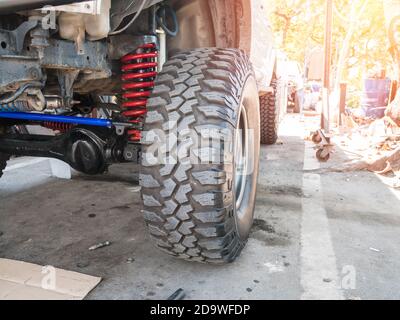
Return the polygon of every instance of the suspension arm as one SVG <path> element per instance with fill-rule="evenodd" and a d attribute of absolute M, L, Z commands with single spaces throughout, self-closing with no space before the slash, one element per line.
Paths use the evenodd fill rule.
<path fill-rule="evenodd" d="M 112 121 L 106 119 L 88 118 L 70 116 L 54 115 L 50 115 L 34 113 L 16 112 L 0 112 L 0 118 L 9 119 L 31 121 L 44 122 L 48 121 L 58 123 L 64 123 L 68 124 L 81 125 L 101 127 L 110 128 L 113 126 Z"/>
<path fill-rule="evenodd" d="M 64 161 L 67 159 L 66 154 L 67 140 L 65 136 L 57 136 L 25 135 L 20 135 L 14 134 L 0 137 L 0 152 L 2 153 L 19 156 L 47 157 L 54 158 Z"/>
<path fill-rule="evenodd" d="M 110 128 L 103 132 L 99 131 L 94 131 L 78 127 L 65 134 L 54 136 L 15 134 L 9 134 L 0 136 L 0 153 L 10 154 L 8 155 L 43 157 L 53 158 L 61 160 L 67 163 L 76 170 L 88 174 L 100 174 L 104 172 L 110 164 L 115 163 L 125 162 L 124 155 L 125 142 L 123 137 L 117 136 Z"/>

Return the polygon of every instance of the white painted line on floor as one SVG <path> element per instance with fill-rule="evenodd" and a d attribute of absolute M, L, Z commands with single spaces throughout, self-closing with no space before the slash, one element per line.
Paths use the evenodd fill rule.
<path fill-rule="evenodd" d="M 311 142 L 307 141 L 306 140 L 305 146 L 304 161 L 304 165 L 303 170 L 306 171 L 311 171 L 315 170 L 320 169 L 320 163 L 316 157 L 316 151 L 314 148 L 315 144 Z"/>
<path fill-rule="evenodd" d="M 327 300 L 332 299 L 336 300 L 344 298 L 340 288 L 340 280 L 338 274 L 336 263 L 336 259 L 331 239 L 327 214 L 324 205 L 320 175 L 312 173 L 305 172 L 303 176 L 303 191 L 304 195 L 302 201 L 301 242 L 301 284 L 304 291 L 301 297 L 304 300 Z M 304 170 L 312 170 L 317 169 L 321 166 L 315 158 L 315 152 L 313 143 L 306 141 L 304 157 Z"/>

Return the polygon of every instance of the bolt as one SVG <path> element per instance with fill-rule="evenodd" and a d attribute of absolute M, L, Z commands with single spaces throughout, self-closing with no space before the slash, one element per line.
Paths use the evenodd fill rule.
<path fill-rule="evenodd" d="M 129 159 L 128 160 L 133 158 L 133 154 L 130 152 L 126 152 L 125 157 L 127 158 L 125 159 Z"/>
<path fill-rule="evenodd" d="M 29 73 L 30 77 L 34 80 L 38 80 L 40 78 L 40 74 L 38 70 L 35 68 L 31 68 L 30 70 L 29 68 Z"/>

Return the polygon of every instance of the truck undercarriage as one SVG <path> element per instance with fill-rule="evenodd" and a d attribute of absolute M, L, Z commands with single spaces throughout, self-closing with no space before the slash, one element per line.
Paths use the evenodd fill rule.
<path fill-rule="evenodd" d="M 55 131 L 57 135 L 44 138 L 29 135 L 19 136 L 12 132 L 3 136 L 0 143 L 2 152 L 17 155 L 33 155 L 59 158 L 70 164 L 74 169 L 89 174 L 103 173 L 109 163 L 124 161 L 138 161 L 137 145 L 140 141 L 140 134 L 147 99 L 153 86 L 156 74 L 159 42 L 156 33 L 155 22 L 160 14 L 153 5 L 156 1 L 131 2 L 131 6 L 121 14 L 124 1 L 116 1 L 111 11 L 111 1 L 107 1 L 93 2 L 29 11 L 23 16 L 8 15 L 3 19 L 0 34 L 1 51 L 0 68 L 2 72 L 0 87 L 0 119 L 2 126 L 10 128 L 15 125 L 40 125 Z M 141 20 L 149 22 L 141 25 L 146 33 L 140 35 L 122 34 L 121 30 L 111 30 L 112 26 L 122 22 L 125 17 L 135 14 L 131 21 L 136 20 L 138 11 L 144 11 Z M 95 14 L 86 14 L 89 4 L 97 6 Z M 93 163 L 90 167 L 82 166 L 82 162 Z M 98 114 L 102 111 L 103 119 L 99 119 Z M 74 9 L 79 12 L 67 12 Z M 134 34 L 140 30 L 132 30 Z M 84 156 L 92 156 L 85 160 Z"/>
<path fill-rule="evenodd" d="M 72 1 L 27 1 L 0 1 L 0 173 L 10 156 L 33 156 L 58 158 L 78 171 L 87 174 L 103 174 L 112 163 L 133 162 L 142 164 L 141 181 L 144 216 L 150 232 L 159 247 L 170 254 L 192 261 L 221 263 L 233 261 L 239 254 L 247 239 L 252 222 L 257 175 L 260 138 L 259 94 L 264 97 L 268 94 L 274 66 L 273 57 L 269 57 L 269 68 L 257 67 L 257 57 L 252 58 L 256 73 L 245 53 L 250 55 L 254 45 L 249 38 L 252 23 L 250 1 L 199 0 L 191 1 L 124 0 Z M 273 130 L 268 129 L 270 140 L 276 140 L 274 100 L 270 98 L 265 112 L 272 112 Z M 32 125 L 48 129 L 46 134 L 30 134 L 29 129 Z M 221 14 L 225 10 L 233 15 L 221 21 Z"/>

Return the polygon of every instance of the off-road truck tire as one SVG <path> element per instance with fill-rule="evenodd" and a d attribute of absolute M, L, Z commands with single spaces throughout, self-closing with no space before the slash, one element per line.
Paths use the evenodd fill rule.
<path fill-rule="evenodd" d="M 273 88 L 273 92 L 266 93 L 260 96 L 260 103 L 261 125 L 261 144 L 267 145 L 271 145 L 275 144 L 278 138 L 279 112 L 277 109 L 277 83 L 274 79 L 271 86 Z"/>
<path fill-rule="evenodd" d="M 0 178 L 1 178 L 3 174 L 3 171 L 6 167 L 8 159 L 9 161 L 10 156 L 2 153 L 0 153 Z"/>
<path fill-rule="evenodd" d="M 159 248 L 172 255 L 185 260 L 220 264 L 234 261 L 239 255 L 247 241 L 253 221 L 260 149 L 259 102 L 256 82 L 250 61 L 242 50 L 206 48 L 179 53 L 164 65 L 162 72 L 157 77 L 155 87 L 147 105 L 148 109 L 143 136 L 142 169 L 140 175 L 141 193 L 144 205 L 144 217 L 150 234 Z M 168 158 L 177 153 L 177 160 L 163 164 L 150 161 L 162 151 L 154 151 L 155 141 L 161 142 L 162 149 Z M 245 136 L 235 128 L 246 128 L 251 129 L 252 143 L 248 144 L 249 136 Z M 250 169 L 248 175 L 241 171 L 246 165 L 236 165 L 245 158 Z M 172 142 L 175 135 L 179 136 L 176 143 Z M 239 147 L 242 140 L 246 148 Z M 215 161 L 220 156 L 224 161 Z"/>
<path fill-rule="evenodd" d="M 294 113 L 299 114 L 301 111 L 300 105 L 300 101 L 299 97 L 297 93 L 295 93 L 294 107 L 293 112 Z"/>

